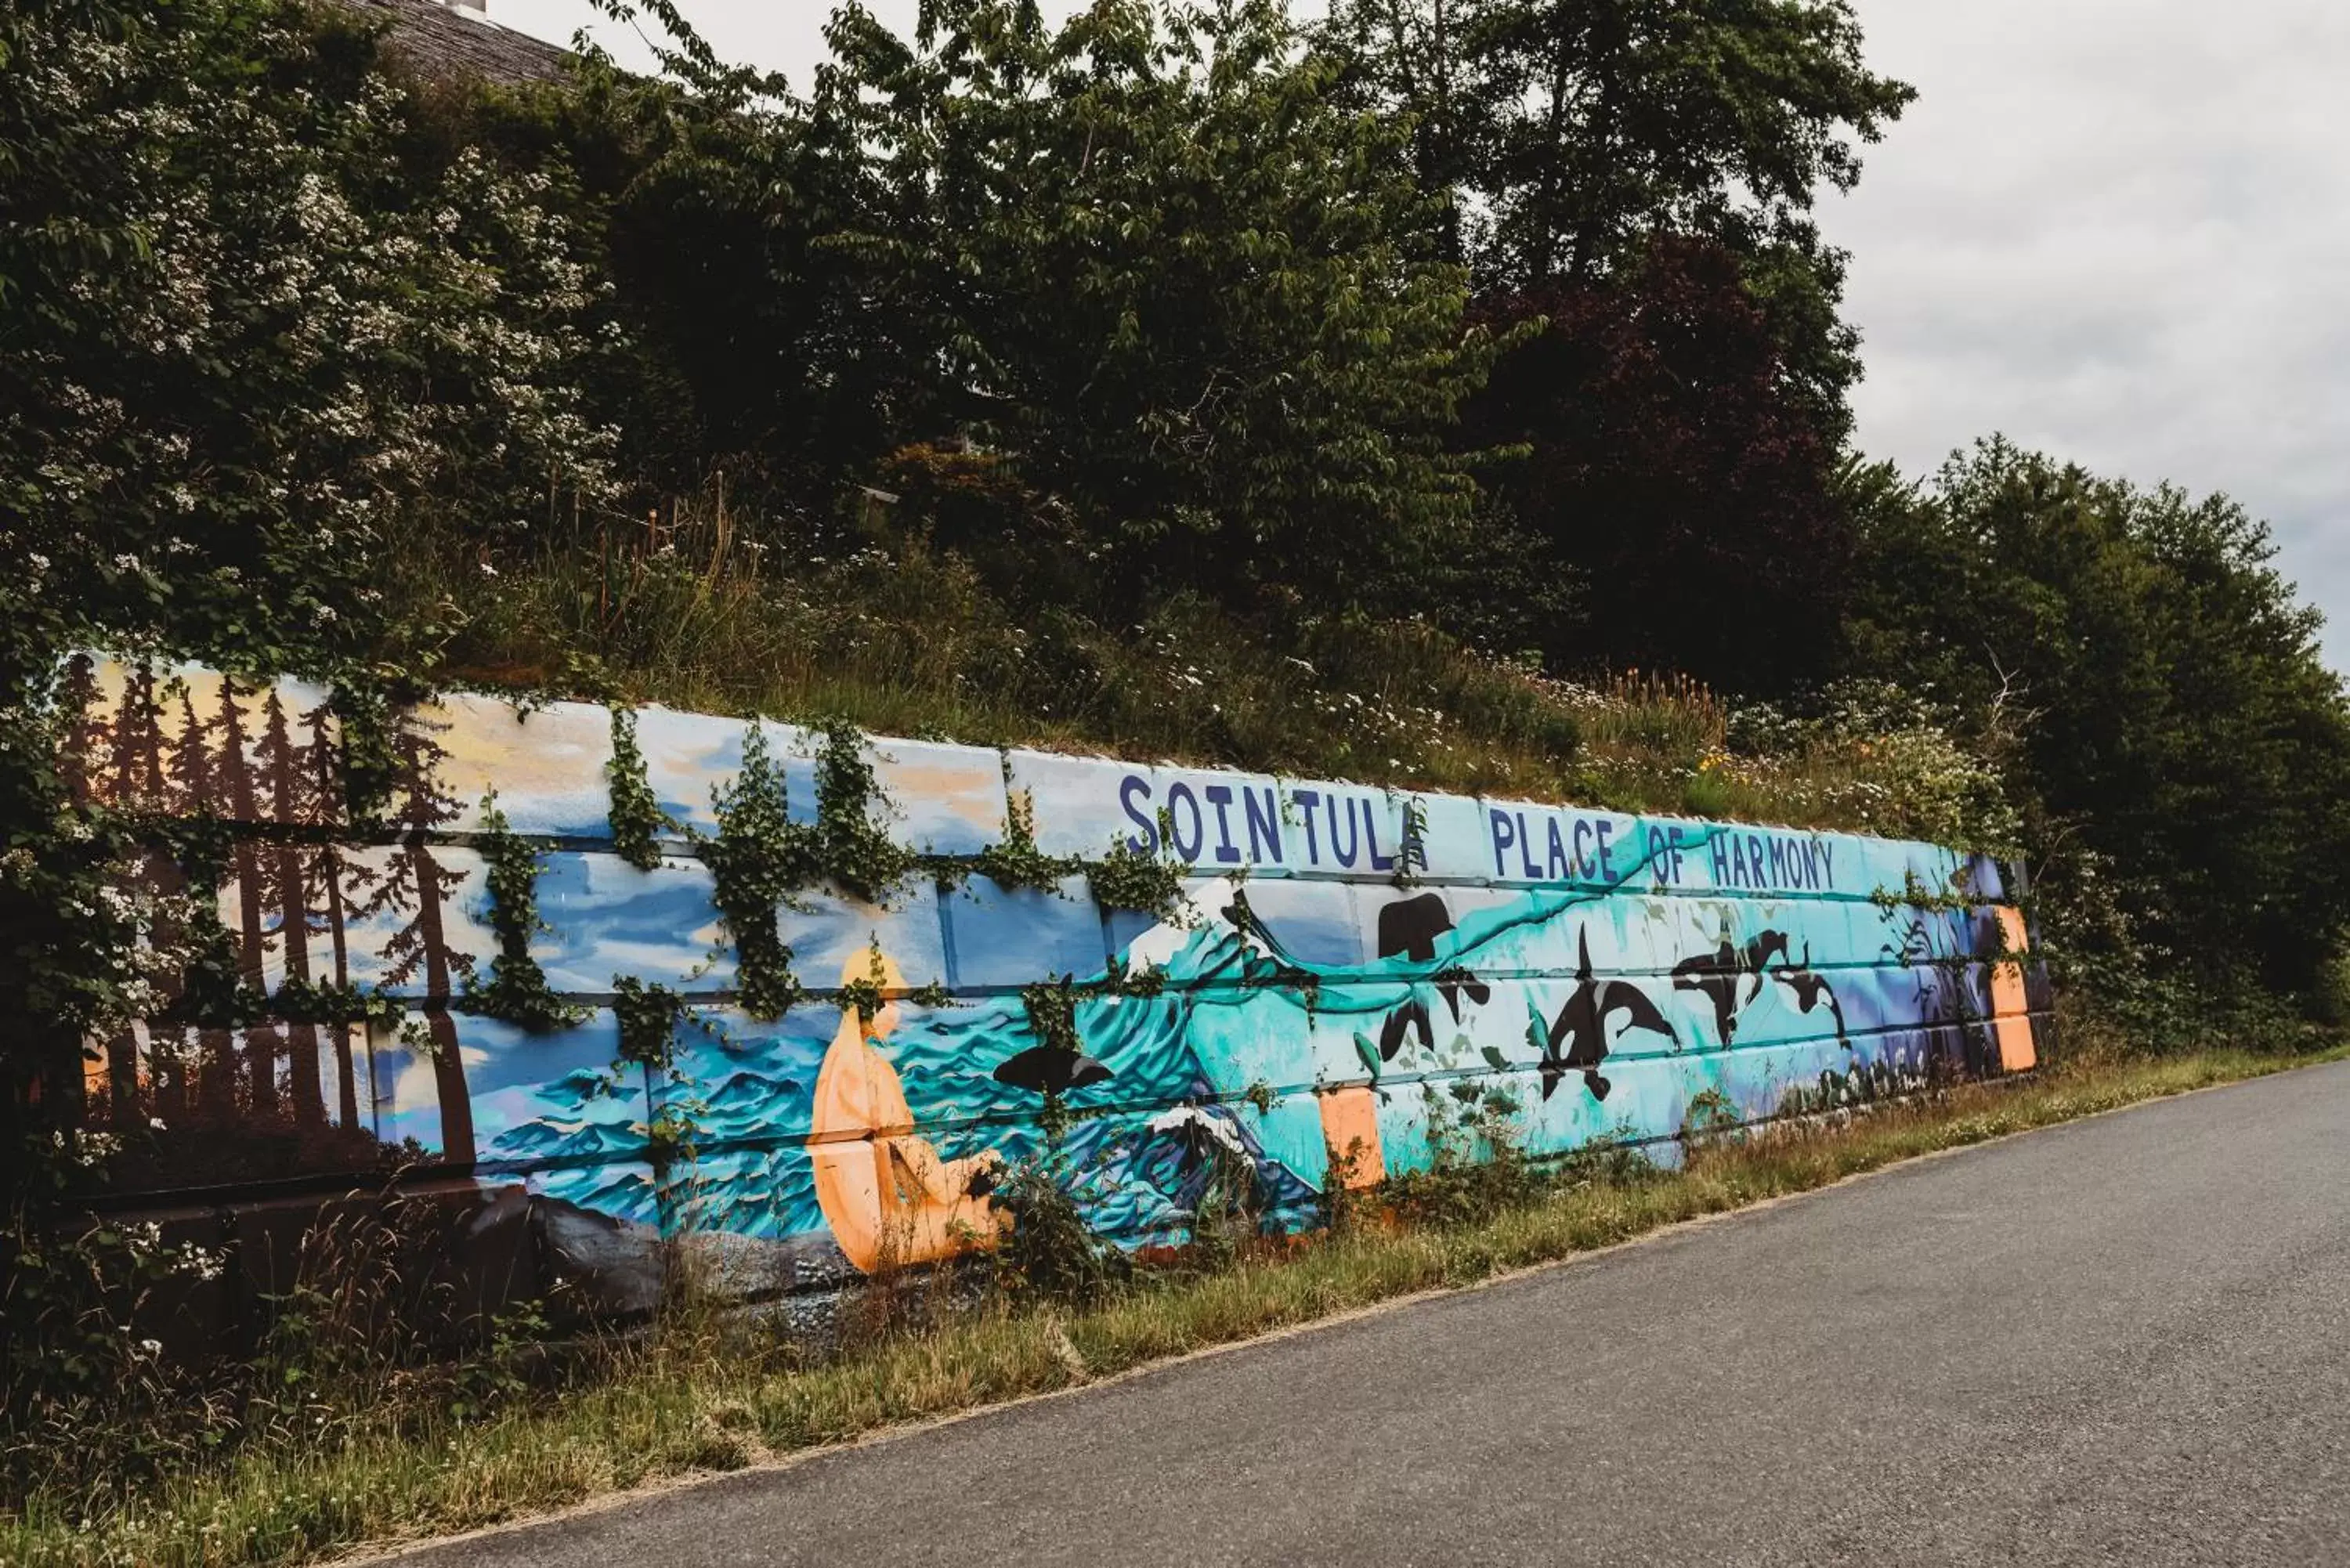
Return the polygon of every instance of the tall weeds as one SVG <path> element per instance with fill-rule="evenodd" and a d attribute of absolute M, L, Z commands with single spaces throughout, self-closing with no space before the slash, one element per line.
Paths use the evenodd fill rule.
<path fill-rule="evenodd" d="M 1161 602 L 1131 622 L 1107 622 L 1060 598 L 1022 610 L 992 587 L 979 568 L 920 531 L 868 526 L 835 554 L 783 553 L 754 537 L 716 490 L 627 526 L 552 537 L 539 551 L 493 561 L 457 543 L 421 536 L 399 561 L 390 596 L 417 647 L 402 651 L 448 681 L 572 691 L 708 710 L 843 719 L 872 731 L 920 737 L 1076 749 L 1412 787 L 1521 794 L 1605 807 L 1762 818 L 1800 826 L 1945 831 L 1912 759 L 1880 753 L 1848 726 L 1777 724 L 1763 745 L 1731 743 L 1734 712 L 1723 698 L 1686 679 L 1636 672 L 1568 682 L 1470 648 L 1425 622 L 1320 612 L 1300 601 L 1282 615 L 1250 619 L 1194 595 Z"/>

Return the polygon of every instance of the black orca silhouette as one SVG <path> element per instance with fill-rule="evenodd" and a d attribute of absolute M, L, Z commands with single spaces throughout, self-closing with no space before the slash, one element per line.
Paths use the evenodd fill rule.
<path fill-rule="evenodd" d="M 1737 1011 L 1759 997 L 1773 958 L 1778 958 L 1783 973 L 1790 938 L 1783 932 L 1766 929 L 1749 940 L 1741 950 L 1725 937 L 1714 951 L 1688 958 L 1673 967 L 1675 989 L 1701 992 L 1712 1002 L 1721 1043 L 1727 1047 L 1735 1033 Z M 1749 986 L 1742 1004 L 1736 996 L 1740 976 L 1748 977 Z"/>
<path fill-rule="evenodd" d="M 1473 1002 L 1482 1005 L 1491 999 L 1491 987 L 1465 968 L 1457 966 L 1439 972 L 1434 980 L 1440 993 L 1443 996 L 1453 1022 L 1457 1024 L 1461 1019 L 1460 997 L 1463 992 Z"/>
<path fill-rule="evenodd" d="M 1045 1044 L 1025 1049 L 997 1066 L 992 1076 L 1000 1083 L 1045 1095 L 1060 1095 L 1108 1079 L 1113 1071 L 1096 1059 L 1066 1047 Z"/>
<path fill-rule="evenodd" d="M 1435 939 L 1454 929 L 1440 895 L 1431 892 L 1389 903 L 1380 909 L 1376 936 L 1378 958 L 1403 956 L 1415 962 L 1431 962 L 1436 955 Z M 1418 1033 L 1423 1050 L 1434 1048 L 1432 1017 L 1425 1002 L 1414 997 L 1388 1016 L 1382 1029 L 1379 1048 L 1382 1060 L 1393 1060 L 1408 1030 Z M 1461 994 L 1481 1005 L 1491 999 L 1491 988 L 1464 969 L 1451 969 L 1437 977 L 1436 985 L 1455 1024 L 1460 1022 Z"/>
<path fill-rule="evenodd" d="M 1810 968 L 1808 943 L 1804 943 L 1801 967 L 1782 968 L 1774 977 L 1792 987 L 1795 993 L 1799 1011 L 1808 1014 L 1825 999 L 1835 1022 L 1837 1042 L 1847 1050 L 1852 1049 L 1840 1003 L 1827 980 Z"/>
<path fill-rule="evenodd" d="M 1408 1028 L 1417 1031 L 1423 1049 L 1432 1050 L 1434 1045 L 1431 1013 L 1424 1001 L 1415 998 L 1406 1002 L 1388 1016 L 1382 1027 L 1378 1047 L 1382 1062 L 1393 1060 L 1400 1048 Z"/>
<path fill-rule="evenodd" d="M 1692 956 L 1673 966 L 1671 972 L 1675 990 L 1700 992 L 1712 1001 L 1719 1039 L 1726 1048 L 1736 1030 L 1737 986 L 1741 965 L 1738 951 L 1726 938 L 1716 951 Z"/>
<path fill-rule="evenodd" d="M 1743 969 L 1752 978 L 1746 1000 L 1749 1004 L 1760 995 L 1768 961 L 1775 952 L 1783 968 L 1790 940 L 1785 933 L 1766 929 L 1747 943 L 1742 955 Z"/>
<path fill-rule="evenodd" d="M 1560 1078 L 1572 1070 L 1583 1072 L 1586 1085 L 1596 1099 L 1605 1101 L 1611 1085 L 1596 1069 L 1609 1053 L 1608 1021 L 1617 1012 L 1627 1015 L 1627 1028 L 1638 1028 L 1673 1036 L 1673 1030 L 1654 1003 L 1633 983 L 1620 980 L 1596 981 L 1590 965 L 1586 929 L 1579 932 L 1578 985 L 1551 1025 L 1541 1064 L 1544 1099 L 1551 1097 Z M 1558 1048 L 1563 1039 L 1569 1043 L 1564 1054 Z"/>

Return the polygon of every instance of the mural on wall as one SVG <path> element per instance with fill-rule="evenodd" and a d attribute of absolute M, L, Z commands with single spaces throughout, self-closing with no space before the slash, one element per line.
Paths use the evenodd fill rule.
<path fill-rule="evenodd" d="M 1181 1241 L 1209 1190 L 1243 1169 L 1270 1223 L 1307 1223 L 1326 1187 L 1415 1168 L 1470 1115 L 1501 1117 L 1535 1155 L 1620 1138 L 1669 1157 L 1693 1101 L 1757 1118 L 1929 1078 L 2033 1066 L 2048 1001 L 2002 867 L 1924 845 L 895 740 L 864 742 L 877 793 L 850 805 L 921 857 L 872 898 L 812 885 L 778 907 L 776 928 L 804 994 L 777 1019 L 750 1017 L 734 989 L 734 957 L 696 837 L 718 831 L 714 802 L 742 769 L 748 722 L 643 709 L 633 722 L 645 782 L 667 820 L 650 869 L 616 854 L 609 815 L 614 718 L 601 708 L 456 697 L 394 717 L 385 809 L 365 828 L 347 820 L 335 709 L 323 690 L 103 661 L 77 664 L 68 776 L 88 795 L 230 823 L 217 906 L 251 995 L 278 999 L 326 991 L 392 998 L 397 1016 L 358 1023 L 259 1015 L 225 1029 L 146 1025 L 99 1044 L 84 1082 L 86 1114 L 99 1125 L 156 1128 L 123 1179 L 157 1194 L 289 1177 L 406 1167 L 466 1177 L 618 1237 L 701 1236 L 807 1281 L 928 1261 L 991 1243 L 1003 1221 L 990 1199 L 1008 1169 L 1056 1149 L 1094 1225 L 1132 1244 Z M 474 979 L 494 952 L 482 802 L 537 850 L 536 964 L 569 1010 L 535 1030 L 469 1011 Z M 1081 869 L 1045 888 L 1004 888 L 983 873 L 983 852 L 1030 832 L 1038 856 L 1141 857 L 1180 865 L 1180 896 L 1149 913 L 1103 907 Z M 626 982 L 673 992 L 682 1007 L 660 1059 L 623 1060 L 615 1001 Z M 818 817 L 817 737 L 762 722 L 794 821 Z M 134 874 L 168 891 L 187 871 L 159 857 Z"/>

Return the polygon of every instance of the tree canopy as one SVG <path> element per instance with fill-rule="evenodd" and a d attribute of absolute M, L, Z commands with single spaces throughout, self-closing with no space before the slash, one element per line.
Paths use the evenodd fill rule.
<path fill-rule="evenodd" d="M 2230 499 L 2110 480 L 1995 439 L 1957 456 L 1922 490 L 1877 483 L 1863 508 L 1862 558 L 1852 622 L 1854 660 L 2014 730 L 2013 782 L 2035 817 L 2034 841 L 2060 875 L 2102 877 L 2154 963 L 2215 983 L 2248 970 L 2286 988 L 2312 985 L 2350 919 L 2350 895 L 2334 871 L 2350 847 L 2350 725 L 2338 677 L 2321 663 L 2314 637 L 2320 619 L 2275 570 L 2270 532 Z"/>

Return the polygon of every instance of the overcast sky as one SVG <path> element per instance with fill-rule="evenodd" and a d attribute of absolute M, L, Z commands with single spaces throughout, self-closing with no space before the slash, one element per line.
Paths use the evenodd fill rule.
<path fill-rule="evenodd" d="M 2283 569 L 2329 614 L 2326 646 L 2334 668 L 2350 671 L 2350 5 L 2342 0 L 1857 0 L 1874 67 L 1918 86 L 1921 99 L 1869 157 L 1860 190 L 1826 204 L 1823 226 L 1854 255 L 1846 314 L 1863 331 L 1867 378 L 1854 394 L 1861 448 L 1922 474 L 1955 448 L 1992 431 L 2106 472 L 2232 494 L 2277 529 Z M 797 88 L 807 85 L 830 0 L 681 0 L 722 56 L 785 70 Z M 564 43 L 592 13 L 586 0 L 490 0 L 493 19 Z M 867 0 L 884 22 L 910 27 L 917 0 Z M 605 23 L 598 34 L 626 62 L 642 52 Z"/>

